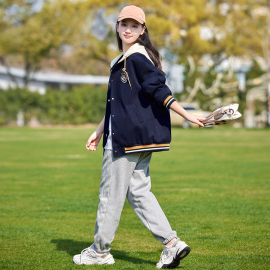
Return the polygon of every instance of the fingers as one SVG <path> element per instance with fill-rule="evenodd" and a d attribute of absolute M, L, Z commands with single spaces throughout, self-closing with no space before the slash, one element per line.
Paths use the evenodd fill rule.
<path fill-rule="evenodd" d="M 198 123 L 196 123 L 200 126 L 198 127 L 204 127 L 204 124 L 198 121 Z"/>
<path fill-rule="evenodd" d="M 200 117 L 196 119 L 199 121 L 200 121 L 200 122 L 205 120 L 207 118 Z"/>
<path fill-rule="evenodd" d="M 94 137 L 91 135 L 88 140 L 86 144 L 86 149 L 88 150 L 95 151 L 97 150 L 97 146 L 99 144 L 95 142 L 96 138 L 92 138 Z"/>
<path fill-rule="evenodd" d="M 89 150 L 90 150 L 90 148 L 92 140 L 89 139 L 91 138 L 89 138 L 86 144 L 86 149 Z"/>
<path fill-rule="evenodd" d="M 204 117 L 196 116 L 197 122 L 196 120 L 196 124 L 200 125 L 198 126 L 200 127 L 204 127 L 204 124 L 202 122 L 206 119 Z"/>
<path fill-rule="evenodd" d="M 199 127 L 204 127 L 204 125 L 201 121 L 205 118 L 201 118 L 197 117 L 199 118 L 193 117 L 194 118 L 190 119 L 190 121 L 196 124 L 198 124 Z"/>
<path fill-rule="evenodd" d="M 93 143 L 88 144 L 90 145 L 86 144 L 86 149 L 92 151 L 96 151 L 97 149 L 98 144 L 93 142 Z"/>
<path fill-rule="evenodd" d="M 89 150 L 94 151 L 98 150 L 97 149 L 97 145 L 91 145 Z"/>

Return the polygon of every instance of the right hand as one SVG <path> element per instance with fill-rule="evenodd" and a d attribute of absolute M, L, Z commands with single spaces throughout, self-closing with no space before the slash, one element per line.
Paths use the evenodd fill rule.
<path fill-rule="evenodd" d="M 100 142 L 102 135 L 103 134 L 100 134 L 95 131 L 89 138 L 86 144 L 86 148 L 87 150 L 96 151 L 97 149 L 98 143 Z"/>

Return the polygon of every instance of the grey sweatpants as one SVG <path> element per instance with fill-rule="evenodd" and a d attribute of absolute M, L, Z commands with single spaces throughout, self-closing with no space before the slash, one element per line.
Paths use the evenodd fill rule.
<path fill-rule="evenodd" d="M 105 150 L 104 154 L 101 180 L 99 196 L 99 203 L 95 228 L 94 242 L 96 251 L 101 252 L 106 252 L 110 250 L 110 245 L 114 238 L 119 222 L 126 196 L 129 203 L 148 230 L 152 233 L 155 238 L 165 244 L 175 237 L 177 237 L 176 232 L 172 230 L 170 225 L 156 198 L 151 191 L 151 184 L 149 172 L 149 165 L 151 158 L 151 153 L 135 153 L 115 158 L 113 156 L 112 150 Z"/>

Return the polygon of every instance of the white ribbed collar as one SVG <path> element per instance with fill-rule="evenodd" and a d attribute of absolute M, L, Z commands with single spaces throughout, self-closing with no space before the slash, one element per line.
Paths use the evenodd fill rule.
<path fill-rule="evenodd" d="M 121 58 L 118 63 L 122 62 L 126 58 L 130 56 L 131 54 L 136 53 L 140 53 L 146 56 L 147 60 L 148 59 L 154 64 L 148 54 L 144 46 L 140 45 L 139 43 L 136 43 L 130 47 L 123 56 L 123 53 L 118 56 L 114 59 L 113 59 L 111 63 L 111 68 L 117 62 L 119 58 Z"/>

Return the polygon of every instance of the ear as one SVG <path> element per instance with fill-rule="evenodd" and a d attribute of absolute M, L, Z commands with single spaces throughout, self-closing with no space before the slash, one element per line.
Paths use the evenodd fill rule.
<path fill-rule="evenodd" d="M 139 34 L 142 35 L 143 35 L 146 27 L 144 26 L 142 29 L 141 33 Z"/>

